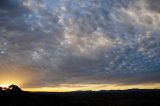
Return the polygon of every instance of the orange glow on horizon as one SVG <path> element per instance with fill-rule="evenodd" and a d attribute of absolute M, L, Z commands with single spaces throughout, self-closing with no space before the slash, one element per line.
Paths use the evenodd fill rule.
<path fill-rule="evenodd" d="M 7 67 L 3 68 L 5 67 L 0 67 L 0 70 L 4 70 L 0 73 L 0 86 L 4 87 L 8 87 L 8 86 L 13 84 L 19 86 L 19 87 L 23 87 L 24 86 L 30 82 L 31 82 L 34 77 L 34 73 L 31 72 L 30 69 L 25 68 L 27 67 L 24 67 L 17 65 L 12 65 Z"/>
<path fill-rule="evenodd" d="M 4 87 L 8 87 L 9 85 L 14 84 L 18 86 L 23 90 L 28 91 L 35 91 L 40 92 L 38 91 L 51 92 L 63 92 L 78 91 L 82 91 L 91 90 L 95 91 L 102 90 L 121 90 L 137 88 L 142 89 L 160 89 L 160 83 L 156 83 L 140 84 L 129 85 L 115 84 L 81 84 L 60 84 L 56 86 L 52 87 L 45 86 L 33 88 L 34 84 L 32 84 L 32 81 L 37 78 L 34 72 L 35 71 L 31 71 L 32 69 L 15 65 L 12 66 L 8 66 L 10 67 L 4 68 L 0 67 L 0 70 L 3 70 L 0 75 L 0 86 Z"/>
<path fill-rule="evenodd" d="M 0 80 L 0 87 L 7 87 L 13 84 L 15 85 L 22 86 L 22 82 L 20 80 L 15 78 L 16 79 L 7 80 L 9 79 L 5 80 L 6 79 Z"/>
<path fill-rule="evenodd" d="M 0 84 L 0 87 L 4 87 L 7 88 L 11 85 L 13 84 Z"/>
<path fill-rule="evenodd" d="M 12 84 L 0 84 L 0 87 L 4 87 L 7 88 Z"/>
<path fill-rule="evenodd" d="M 41 92 L 63 92 L 78 91 L 85 91 L 90 90 L 94 91 L 105 90 L 123 90 L 136 88 L 141 89 L 160 89 L 160 83 L 155 83 L 153 84 L 147 84 L 131 85 L 124 85 L 108 84 L 62 84 L 61 86 L 53 87 L 48 87 L 32 88 L 24 88 L 22 89 L 26 91 Z"/>

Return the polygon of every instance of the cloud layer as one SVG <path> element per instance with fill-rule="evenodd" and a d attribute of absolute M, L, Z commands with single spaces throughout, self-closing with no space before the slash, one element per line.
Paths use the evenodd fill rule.
<path fill-rule="evenodd" d="M 0 5 L 0 65 L 3 69 L 0 70 L 1 74 L 5 72 L 4 67 L 9 67 L 13 65 L 25 67 L 25 71 L 33 72 L 35 76 L 31 79 L 33 80 L 25 85 L 28 86 L 34 86 L 38 87 L 43 86 L 53 86 L 57 84 L 77 84 L 81 83 L 94 84 L 112 84 L 119 83 L 124 84 L 155 83 L 160 82 L 160 7 L 159 9 L 160 2 L 156 0 L 46 0 L 1 0 Z M 10 71 L 21 72 L 13 69 L 13 70 Z"/>

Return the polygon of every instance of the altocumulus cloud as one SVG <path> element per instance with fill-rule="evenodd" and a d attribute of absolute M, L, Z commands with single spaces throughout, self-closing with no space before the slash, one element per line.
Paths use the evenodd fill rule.
<path fill-rule="evenodd" d="M 0 66 L 1 68 L 15 64 L 29 69 L 24 71 L 29 71 L 37 75 L 25 86 L 53 86 L 59 84 L 81 84 L 79 83 L 88 84 L 112 84 L 119 83 L 124 84 L 155 83 L 160 82 L 160 7 L 159 9 L 160 2 L 157 0 L 0 0 Z M 0 70 L 1 73 L 6 71 L 4 70 Z M 13 69 L 12 71 L 17 71 Z"/>

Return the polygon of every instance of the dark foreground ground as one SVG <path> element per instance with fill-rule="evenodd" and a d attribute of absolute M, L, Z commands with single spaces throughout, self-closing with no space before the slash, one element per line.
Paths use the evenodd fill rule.
<path fill-rule="evenodd" d="M 39 92 L 35 93 L 31 92 L 6 92 L 0 93 L 0 106 L 160 106 L 160 90 L 126 90 L 124 91 L 105 91 L 91 92 L 93 91 L 78 92 L 58 93 L 47 93 Z"/>

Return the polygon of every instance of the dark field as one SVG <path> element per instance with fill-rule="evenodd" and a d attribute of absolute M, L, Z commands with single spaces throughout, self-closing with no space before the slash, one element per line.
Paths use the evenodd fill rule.
<path fill-rule="evenodd" d="M 75 92 L 57 93 L 53 93 L 37 92 L 22 92 L 24 91 L 18 92 L 0 92 L 0 106 L 160 106 L 160 90 L 141 90 L 135 89 L 133 90 L 126 90 L 122 91 L 118 90 L 114 91 L 96 91 L 98 92 L 91 91 L 87 91 L 83 92 L 79 91 Z"/>

